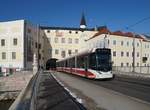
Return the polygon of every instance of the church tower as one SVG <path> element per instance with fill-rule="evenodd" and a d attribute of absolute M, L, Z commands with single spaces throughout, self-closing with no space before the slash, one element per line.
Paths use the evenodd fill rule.
<path fill-rule="evenodd" d="M 85 17 L 83 12 L 82 17 L 80 23 L 80 27 L 81 29 L 85 29 L 87 25 L 86 26 L 86 22 Z"/>

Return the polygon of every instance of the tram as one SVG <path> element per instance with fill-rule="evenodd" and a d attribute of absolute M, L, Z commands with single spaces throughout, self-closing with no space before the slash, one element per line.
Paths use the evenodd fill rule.
<path fill-rule="evenodd" d="M 109 79 L 113 78 L 112 69 L 111 53 L 111 49 L 105 48 L 92 48 L 94 49 L 87 50 L 85 51 L 70 57 L 56 61 L 57 72 L 58 71 L 65 72 L 77 75 L 84 77 L 86 77 L 92 79 Z"/>

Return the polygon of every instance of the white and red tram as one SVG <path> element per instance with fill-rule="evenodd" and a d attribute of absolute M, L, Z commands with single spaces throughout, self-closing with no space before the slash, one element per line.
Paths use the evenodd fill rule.
<path fill-rule="evenodd" d="M 56 61 L 57 69 L 57 71 L 60 71 L 70 73 L 81 76 L 89 78 L 98 79 L 102 79 L 113 78 L 112 69 L 111 54 L 111 50 L 107 48 L 93 48 L 95 49 L 88 50 L 73 56 L 71 56 L 71 57 Z"/>

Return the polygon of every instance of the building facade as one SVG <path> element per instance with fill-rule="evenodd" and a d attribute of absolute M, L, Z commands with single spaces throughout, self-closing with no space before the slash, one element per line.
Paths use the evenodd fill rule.
<path fill-rule="evenodd" d="M 150 72 L 149 68 L 144 68 L 150 66 L 150 40 L 143 35 L 138 35 L 131 33 L 124 33 L 120 31 L 112 32 L 110 32 L 106 27 L 102 29 L 92 37 L 86 41 L 85 49 L 101 47 L 100 48 L 111 48 L 112 60 L 113 67 L 117 69 L 118 67 L 121 71 L 121 69 L 126 69 L 123 71 L 133 71 L 133 69 L 138 72 L 143 71 L 139 69 L 143 69 L 144 74 L 145 72 L 146 74 L 148 70 Z"/>
<path fill-rule="evenodd" d="M 32 68 L 33 56 L 34 52 L 35 54 L 36 52 L 38 59 L 39 58 L 42 58 L 43 54 L 42 55 L 43 42 L 42 38 L 38 36 L 43 36 L 41 35 L 45 33 L 40 32 L 40 31 L 37 26 L 35 26 L 28 22 L 24 20 L 17 20 L 15 21 L 1 22 L 0 25 L 0 67 L 4 70 L 2 71 L 7 71 L 7 69 L 11 68 L 15 70 L 30 69 Z M 43 63 L 42 60 L 43 59 L 39 59 L 39 62 Z M 40 53 L 38 54 L 37 54 L 38 52 Z M 39 46 L 40 48 L 37 47 Z"/>

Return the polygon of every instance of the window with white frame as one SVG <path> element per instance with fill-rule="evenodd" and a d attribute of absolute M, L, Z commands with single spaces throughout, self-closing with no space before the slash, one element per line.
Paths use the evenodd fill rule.
<path fill-rule="evenodd" d="M 137 43 L 137 47 L 139 47 L 139 43 Z"/>
<path fill-rule="evenodd" d="M 79 39 L 75 39 L 75 43 L 78 44 L 79 43 Z"/>
<path fill-rule="evenodd" d="M 123 63 L 121 63 L 121 67 L 123 67 Z"/>
<path fill-rule="evenodd" d="M 17 38 L 14 38 L 13 41 L 13 45 L 17 45 Z"/>
<path fill-rule="evenodd" d="M 5 60 L 6 58 L 6 52 L 2 52 L 2 59 Z"/>
<path fill-rule="evenodd" d="M 139 52 L 137 52 L 137 57 L 139 57 Z"/>
<path fill-rule="evenodd" d="M 129 41 L 127 41 L 127 46 L 129 46 Z"/>
<path fill-rule="evenodd" d="M 12 59 L 16 59 L 16 52 L 12 52 Z"/>
<path fill-rule="evenodd" d="M 115 58 L 116 54 L 116 51 L 113 51 L 113 55 Z"/>
<path fill-rule="evenodd" d="M 78 49 L 75 49 L 75 53 L 78 53 Z"/>
<path fill-rule="evenodd" d="M 65 38 L 61 38 L 61 43 L 65 43 Z"/>
<path fill-rule="evenodd" d="M 121 52 L 121 57 L 125 56 L 124 55 L 124 52 Z"/>
<path fill-rule="evenodd" d="M 113 45 L 116 45 L 116 40 L 113 40 Z"/>
<path fill-rule="evenodd" d="M 128 53 L 127 51 L 126 56 L 129 57 L 129 52 Z"/>
<path fill-rule="evenodd" d="M 121 41 L 121 45 L 122 47 L 124 42 L 122 41 Z"/>
<path fill-rule="evenodd" d="M 126 63 L 127 68 L 129 65 L 129 63 Z"/>
<path fill-rule="evenodd" d="M 59 50 L 57 49 L 55 49 L 55 54 L 59 54 Z"/>
<path fill-rule="evenodd" d="M 68 38 L 68 43 L 71 44 L 72 43 L 72 39 L 70 38 Z"/>
<path fill-rule="evenodd" d="M 5 39 L 1 39 L 1 46 L 5 46 Z"/>
<path fill-rule="evenodd" d="M 58 43 L 58 37 L 55 37 L 55 38 L 54 42 L 57 43 Z"/>
<path fill-rule="evenodd" d="M 68 50 L 68 54 L 71 55 L 72 53 L 72 51 L 70 50 Z"/>

